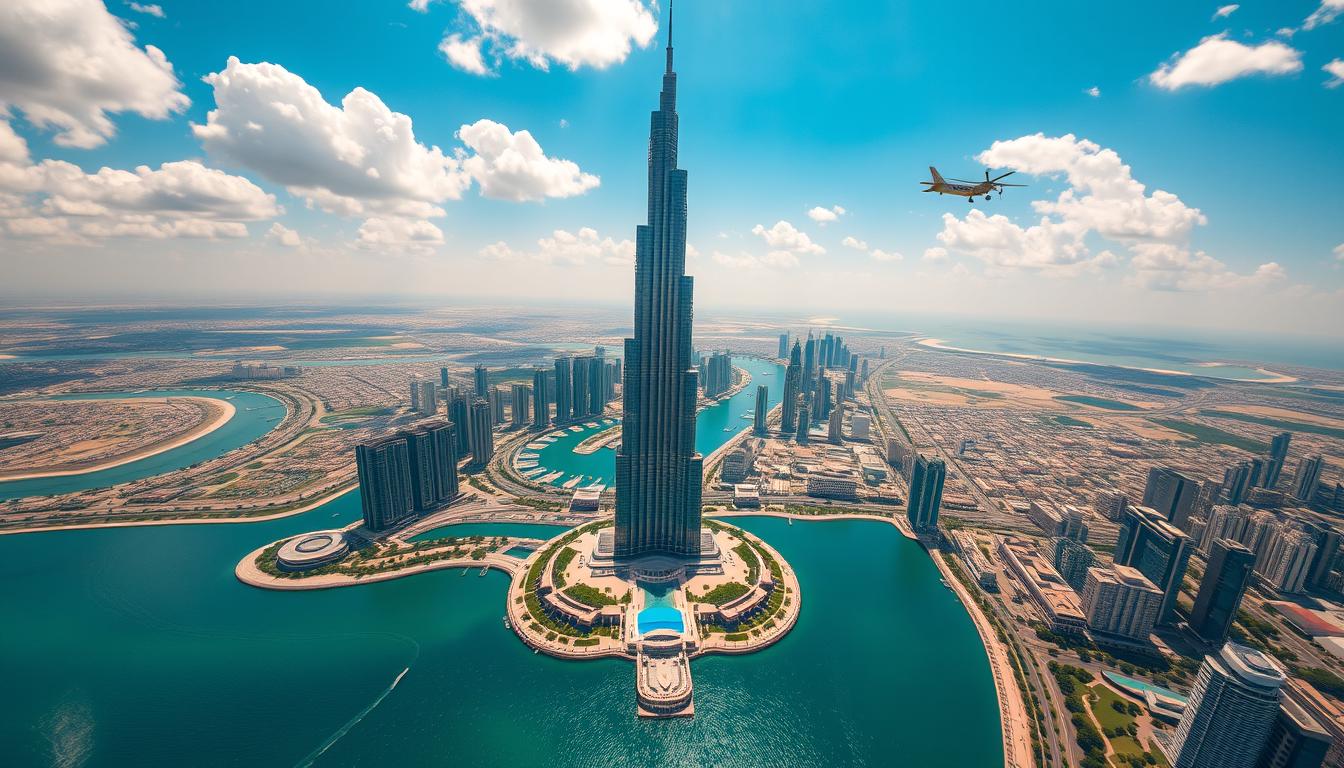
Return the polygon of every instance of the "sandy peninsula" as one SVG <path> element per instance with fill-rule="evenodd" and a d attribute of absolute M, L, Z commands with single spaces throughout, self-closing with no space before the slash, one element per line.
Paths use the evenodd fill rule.
<path fill-rule="evenodd" d="M 132 451 L 101 462 L 75 468 L 47 471 L 29 471 L 13 474 L 0 474 L 0 482 L 85 474 L 117 467 L 171 450 L 196 440 L 218 429 L 231 420 L 236 412 L 235 406 L 228 400 L 194 396 L 190 397 L 175 397 L 174 400 L 189 400 L 201 406 L 207 413 L 206 418 L 194 427 L 180 434 L 139 447 Z M 123 400 L 112 400 L 107 402 L 154 402 L 152 398 L 135 398 Z"/>

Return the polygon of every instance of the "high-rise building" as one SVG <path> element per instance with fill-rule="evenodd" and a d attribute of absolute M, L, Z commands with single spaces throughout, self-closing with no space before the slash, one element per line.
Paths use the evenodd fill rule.
<path fill-rule="evenodd" d="M 780 333 L 778 339 L 778 352 L 777 357 L 781 359 L 787 359 L 789 355 L 789 333 Z"/>
<path fill-rule="evenodd" d="M 497 386 L 490 389 L 489 403 L 491 411 L 492 423 L 497 426 L 504 424 L 506 419 L 506 405 L 510 396 L 502 386 Z"/>
<path fill-rule="evenodd" d="M 1307 588 L 1318 589 L 1326 586 L 1341 544 L 1344 540 L 1344 535 L 1331 524 L 1319 519 L 1309 518 L 1300 520 L 1304 530 L 1311 536 L 1317 547 L 1306 582 Z"/>
<path fill-rule="evenodd" d="M 808 444 L 810 440 L 810 431 L 811 427 L 810 410 L 808 405 L 804 404 L 798 411 L 798 422 L 795 437 L 796 442 L 800 444 Z"/>
<path fill-rule="evenodd" d="M 589 356 L 581 356 L 572 359 L 572 386 L 573 408 L 572 415 L 574 420 L 581 420 L 593 414 L 592 389 L 594 375 L 592 370 L 597 364 L 596 358 Z"/>
<path fill-rule="evenodd" d="M 1173 469 L 1166 467 L 1152 467 L 1149 472 L 1143 498 L 1143 505 L 1156 510 L 1175 526 L 1183 530 L 1198 498 L 1199 484 L 1187 476 Z"/>
<path fill-rule="evenodd" d="M 412 429 L 401 432 L 398 436 L 407 442 L 409 467 L 415 510 L 421 512 L 435 509 L 457 497 L 459 490 L 457 468 L 458 455 L 456 449 L 455 426 L 447 420 L 418 424 Z"/>
<path fill-rule="evenodd" d="M 448 405 L 448 417 L 455 427 L 454 431 L 456 455 L 460 458 L 466 455 L 470 449 L 469 435 L 470 431 L 470 407 L 468 397 L 459 389 L 454 394 Z"/>
<path fill-rule="evenodd" d="M 1278 434 L 1273 438 L 1264 480 L 1263 487 L 1273 490 L 1277 485 L 1287 457 L 1292 436 L 1291 432 L 1283 432 Z"/>
<path fill-rule="evenodd" d="M 654 552 L 690 557 L 700 554 L 702 458 L 695 448 L 697 376 L 692 364 L 693 278 L 685 274 L 687 172 L 677 167 L 678 117 L 676 111 L 676 83 L 669 26 L 666 67 L 658 109 L 652 113 L 648 155 L 648 220 L 636 232 L 634 337 L 624 339 L 625 374 L 621 444 L 616 457 L 616 500 L 614 544 L 616 557 L 634 557 Z"/>
<path fill-rule="evenodd" d="M 732 385 L 732 357 L 726 352 L 713 353 L 706 359 L 702 374 L 704 379 L 703 384 L 704 393 L 706 397 L 716 397 L 728 391 Z"/>
<path fill-rule="evenodd" d="M 1256 763 L 1256 768 L 1322 768 L 1332 745 L 1332 736 L 1319 722 L 1290 696 L 1286 695 L 1281 700 L 1279 710 L 1265 747 Z"/>
<path fill-rule="evenodd" d="M 797 425 L 797 411 L 801 394 L 802 369 L 801 364 L 801 346 L 796 340 L 789 355 L 789 362 L 786 368 L 781 409 L 781 432 L 786 435 L 795 433 Z"/>
<path fill-rule="evenodd" d="M 514 428 L 521 428 L 527 423 L 531 404 L 531 390 L 526 384 L 516 383 L 512 385 L 511 423 Z"/>
<path fill-rule="evenodd" d="M 488 373 L 487 368 L 483 365 L 477 365 L 474 370 L 474 391 L 476 396 L 482 398 L 487 398 L 489 390 Z"/>
<path fill-rule="evenodd" d="M 412 378 L 410 385 L 410 406 L 411 410 L 418 413 L 420 410 L 420 383 L 418 379 Z"/>
<path fill-rule="evenodd" d="M 820 376 L 818 383 L 818 406 L 817 413 L 813 415 L 814 422 L 820 423 L 829 419 L 833 410 L 832 393 L 832 382 L 830 378 L 824 374 Z"/>
<path fill-rule="evenodd" d="M 1250 461 L 1241 461 L 1225 469 L 1220 495 L 1221 500 L 1228 504 L 1237 505 L 1244 501 L 1247 491 L 1251 486 L 1253 466 Z"/>
<path fill-rule="evenodd" d="M 753 468 L 757 450 L 757 441 L 748 439 L 728 453 L 724 458 L 721 470 L 721 477 L 724 482 L 733 484 L 742 483 L 746 478 Z"/>
<path fill-rule="evenodd" d="M 542 368 L 535 368 L 533 378 L 533 428 L 539 430 L 546 429 L 550 423 L 550 402 L 549 383 L 546 370 Z"/>
<path fill-rule="evenodd" d="M 469 414 L 470 424 L 469 436 L 472 459 L 471 463 L 474 468 L 480 469 L 484 468 L 492 457 L 494 452 L 494 440 L 491 407 L 488 401 L 482 398 L 477 398 L 471 405 Z"/>
<path fill-rule="evenodd" d="M 1220 538 L 1213 541 L 1204 575 L 1195 598 L 1189 624 L 1192 630 L 1205 641 L 1216 644 L 1225 642 L 1253 573 L 1255 553 L 1232 539 Z"/>
<path fill-rule="evenodd" d="M 1312 457 L 1304 457 L 1299 460 L 1294 476 L 1294 497 L 1301 501 L 1309 503 L 1313 500 L 1323 464 L 1323 458 L 1320 454 Z"/>
<path fill-rule="evenodd" d="M 373 443 L 356 446 L 356 462 L 364 524 L 370 531 L 379 532 L 393 528 L 414 516 L 415 498 L 411 474 L 407 440 L 403 437 L 387 437 Z"/>
<path fill-rule="evenodd" d="M 1085 585 L 1088 571 L 1095 563 L 1095 555 L 1090 548 L 1070 538 L 1059 537 L 1053 540 L 1053 553 L 1052 564 L 1070 587 L 1081 593 Z"/>
<path fill-rule="evenodd" d="M 1148 637 L 1157 621 L 1163 599 L 1163 592 L 1136 569 L 1121 565 L 1106 567 L 1095 567 L 1088 570 L 1084 587 L 1081 594 L 1081 602 L 1090 629 L 1097 632 L 1142 642 Z"/>
<path fill-rule="evenodd" d="M 555 405 L 556 404 L 554 420 L 557 425 L 569 423 L 573 417 L 572 359 L 568 357 L 559 357 L 554 362 Z"/>
<path fill-rule="evenodd" d="M 1134 567 L 1164 592 L 1164 602 L 1158 621 L 1163 624 L 1173 617 L 1176 601 L 1193 547 L 1187 536 L 1156 511 L 1146 506 L 1128 507 L 1122 521 L 1114 555 L 1114 563 Z"/>
<path fill-rule="evenodd" d="M 1071 505 L 1065 505 L 1062 509 L 1062 536 L 1076 541 L 1081 544 L 1087 544 L 1089 532 L 1086 513 L 1082 510 Z"/>
<path fill-rule="evenodd" d="M 1122 519 L 1124 512 L 1128 505 L 1128 498 L 1118 490 L 1112 488 L 1099 491 L 1095 496 L 1093 507 L 1096 512 L 1107 520 L 1118 521 Z"/>
<path fill-rule="evenodd" d="M 802 396 L 807 397 L 814 391 L 817 368 L 816 348 L 817 342 L 810 330 L 803 347 L 803 365 L 800 392 Z"/>
<path fill-rule="evenodd" d="M 420 381 L 419 408 L 417 412 L 423 415 L 435 415 L 438 411 L 438 403 L 436 385 L 434 381 L 430 380 Z"/>
<path fill-rule="evenodd" d="M 758 386 L 756 390 L 755 403 L 754 434 L 764 437 L 768 432 L 768 417 L 769 407 L 768 386 L 763 384 Z"/>
<path fill-rule="evenodd" d="M 907 503 L 907 517 L 912 527 L 916 530 L 936 528 L 946 474 L 945 462 L 940 458 L 928 458 L 921 454 L 914 459 L 909 486 L 909 497 Z"/>
<path fill-rule="evenodd" d="M 1283 593 L 1294 594 L 1303 592 L 1317 551 L 1317 545 L 1309 533 L 1291 525 L 1279 525 L 1271 534 L 1265 558 L 1260 565 L 1260 573 L 1274 588 Z"/>
<path fill-rule="evenodd" d="M 1276 661 L 1257 650 L 1229 642 L 1215 655 L 1206 656 L 1197 675 L 1187 706 L 1166 750 L 1174 768 L 1252 768 L 1267 743 L 1279 709 L 1286 674 Z"/>
<path fill-rule="evenodd" d="M 587 411 L 588 415 L 599 416 L 604 412 L 607 400 L 607 390 L 606 375 L 608 368 L 606 361 L 599 357 L 593 357 L 589 363 L 588 368 L 588 406 Z"/>
<path fill-rule="evenodd" d="M 828 439 L 831 443 L 838 444 L 843 443 L 843 425 L 844 405 L 833 408 L 828 421 Z"/>
<path fill-rule="evenodd" d="M 448 389 L 450 385 L 449 370 L 447 367 L 440 367 L 440 384 L 443 389 Z"/>

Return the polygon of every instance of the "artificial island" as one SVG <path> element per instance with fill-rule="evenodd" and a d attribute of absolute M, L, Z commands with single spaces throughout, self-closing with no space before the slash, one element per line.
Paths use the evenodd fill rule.
<path fill-rule="evenodd" d="M 615 453 L 615 514 L 569 531 L 542 545 L 517 568 L 491 561 L 514 574 L 508 594 L 507 621 L 522 640 L 535 649 L 560 658 L 627 657 L 636 662 L 637 714 L 649 717 L 690 716 L 694 711 L 690 658 L 708 652 L 747 653 L 773 644 L 793 627 L 802 605 L 798 579 L 780 554 L 763 541 L 730 524 L 702 519 L 703 456 L 696 450 L 696 411 L 701 387 L 692 342 L 693 278 L 686 274 L 687 171 L 678 168 L 677 81 L 669 21 L 666 62 L 658 108 L 652 113 L 648 149 L 648 222 L 636 229 L 634 336 L 624 340 L 620 436 Z M 457 491 L 456 422 L 441 422 L 358 450 L 365 517 L 364 532 L 322 531 L 278 543 L 245 557 L 239 568 L 260 586 L 269 582 L 255 572 L 259 557 L 293 573 L 338 562 L 348 557 L 350 541 L 381 538 L 367 524 L 417 507 L 417 489 L 429 504 L 452 506 Z M 470 441 L 490 435 L 489 401 L 477 398 L 463 415 Z M 721 358 L 708 373 L 721 382 L 733 376 Z M 385 577 L 415 569 L 414 557 L 383 571 Z M 473 445 L 473 456 L 484 456 L 485 449 Z M 590 393 L 597 400 L 604 383 Z M 515 413 L 527 410 L 515 399 Z"/>

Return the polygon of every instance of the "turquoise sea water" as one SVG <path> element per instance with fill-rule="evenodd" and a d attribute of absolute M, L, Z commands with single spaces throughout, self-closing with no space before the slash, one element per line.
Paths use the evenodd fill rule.
<path fill-rule="evenodd" d="M 107 393 L 71 396 L 62 399 L 106 399 L 136 397 L 174 397 L 191 396 L 229 398 L 236 410 L 232 418 L 221 427 L 188 443 L 158 454 L 112 468 L 83 474 L 6 482 L 0 483 L 0 500 L 30 496 L 63 493 L 106 487 L 176 470 L 219 456 L 259 438 L 277 426 L 286 414 L 286 407 L 282 402 L 269 396 L 247 391 L 178 389 L 149 391 L 133 393 Z"/>
<path fill-rule="evenodd" d="M 799 624 L 782 642 L 756 655 L 695 660 L 696 716 L 682 721 L 646 721 L 634 716 L 633 667 L 623 661 L 564 662 L 530 652 L 502 622 L 506 576 L 433 572 L 394 581 L 312 592 L 275 592 L 246 587 L 232 576 L 236 560 L 260 544 L 288 535 L 351 522 L 360 514 L 357 492 L 301 516 L 263 523 L 164 526 L 0 536 L 0 611 L 6 618 L 0 641 L 0 739 L 7 766 L 86 765 L 113 766 L 466 765 L 533 766 L 616 766 L 986 766 L 1002 762 L 994 689 L 983 650 L 971 622 L 924 552 L 887 524 L 861 520 L 798 523 L 766 518 L 733 520 L 772 543 L 797 569 L 805 601 Z"/>
<path fill-rule="evenodd" d="M 753 358 L 735 358 L 734 365 L 748 371 L 752 378 L 749 385 L 731 397 L 709 406 L 698 413 L 696 429 L 696 449 L 704 456 L 708 456 L 743 429 L 751 427 L 753 420 L 742 418 L 744 414 L 754 414 L 756 387 L 763 384 L 768 387 L 769 407 L 773 408 L 780 400 L 782 393 L 784 366 Z M 551 471 L 563 471 L 563 475 L 552 481 L 551 485 L 561 485 L 576 476 L 584 477 L 581 486 L 593 483 L 611 484 L 614 480 L 615 452 L 612 448 L 603 448 L 591 454 L 575 454 L 572 449 L 592 434 L 611 426 L 599 423 L 597 428 L 582 427 L 580 433 L 564 428 L 565 436 L 539 450 L 523 449 L 538 454 L 538 466 Z"/>

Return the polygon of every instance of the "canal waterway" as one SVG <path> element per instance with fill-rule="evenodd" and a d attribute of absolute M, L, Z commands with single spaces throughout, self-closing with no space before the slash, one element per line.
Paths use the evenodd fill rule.
<path fill-rule="evenodd" d="M 732 396 L 708 406 L 697 413 L 696 448 L 703 456 L 708 456 L 742 430 L 752 427 L 757 386 L 763 384 L 768 387 L 769 409 L 778 404 L 782 393 L 784 367 L 768 361 L 752 358 L 736 358 L 733 365 L 747 371 L 752 377 L 750 384 Z M 569 483 L 579 486 L 595 483 L 609 485 L 614 481 L 616 441 L 590 454 L 577 454 L 573 449 L 594 433 L 611 428 L 618 420 L 599 419 L 579 425 L 577 432 L 565 427 L 544 434 L 565 433 L 540 449 L 523 448 L 523 453 L 536 453 L 537 470 L 527 469 L 537 481 L 557 472 L 561 473 L 548 481 L 552 485 L 563 486 Z"/>
<path fill-rule="evenodd" d="M 278 425 L 286 415 L 286 406 L 274 397 L 248 391 L 189 389 L 119 392 L 73 395 L 56 398 L 81 400 L 180 397 L 205 397 L 229 400 L 236 412 L 224 425 L 187 443 L 157 454 L 111 468 L 75 475 L 0 482 L 0 501 L 22 497 L 75 492 L 125 483 L 184 468 L 222 455 L 261 437 Z"/>

